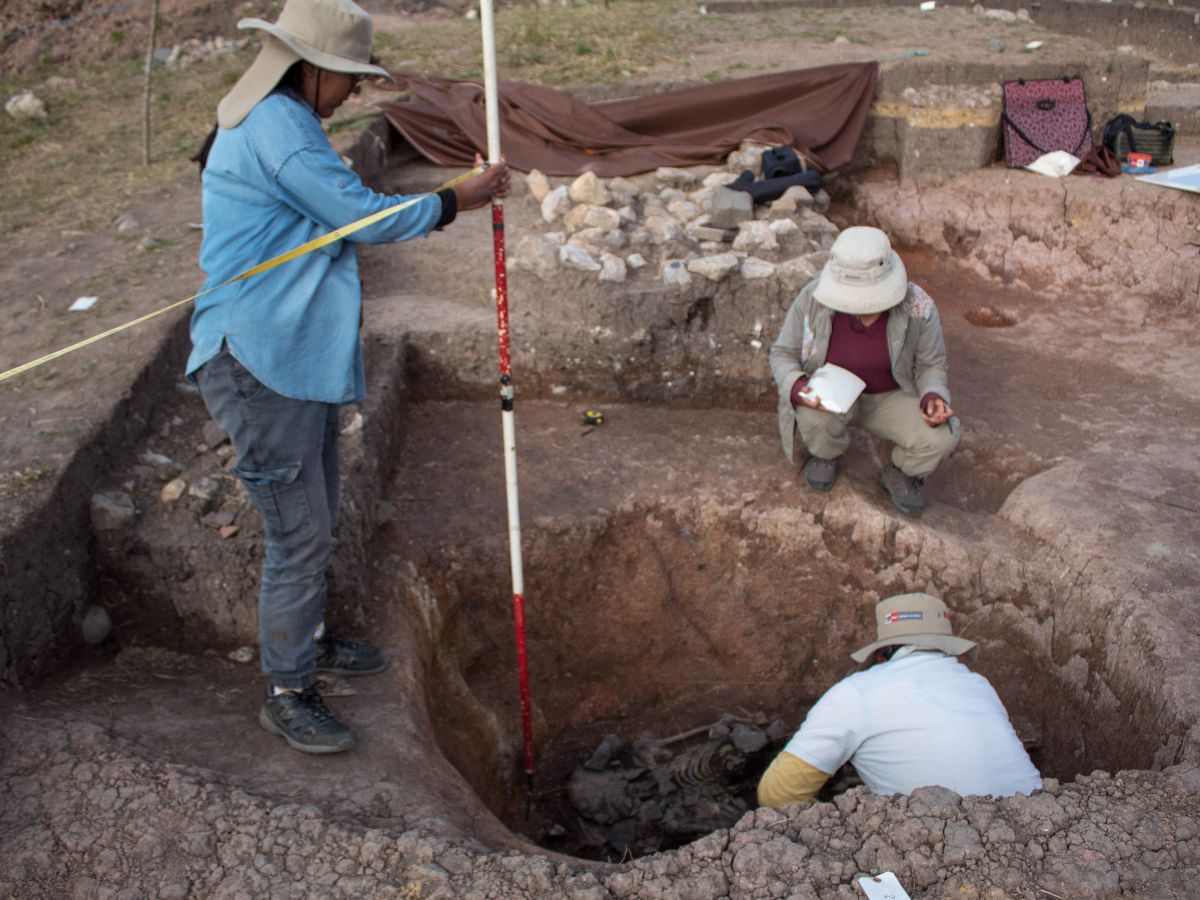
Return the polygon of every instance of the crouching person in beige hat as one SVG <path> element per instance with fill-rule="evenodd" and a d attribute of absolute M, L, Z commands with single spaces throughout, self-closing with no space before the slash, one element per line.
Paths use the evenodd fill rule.
<path fill-rule="evenodd" d="M 382 671 L 389 663 L 384 651 L 369 644 L 345 640 L 325 628 L 324 613 L 333 534 L 339 507 L 338 406 L 362 400 L 365 390 L 364 359 L 359 337 L 362 303 L 356 253 L 359 243 L 387 243 L 419 237 L 451 223 L 459 211 L 480 207 L 507 191 L 509 175 L 503 163 L 438 194 L 401 198 L 369 190 L 330 145 L 320 123 L 356 91 L 362 77 L 391 77 L 371 62 L 372 19 L 350 0 L 288 0 L 276 23 L 244 18 L 238 27 L 260 30 L 264 43 L 258 57 L 217 107 L 218 128 L 201 152 L 204 229 L 199 259 L 210 291 L 197 299 L 191 323 L 192 349 L 185 372 L 196 381 L 211 416 L 230 437 L 238 458 L 234 469 L 264 522 L 265 546 L 258 610 L 262 669 L 270 681 L 258 715 L 261 726 L 305 753 L 335 753 L 354 745 L 354 732 L 327 709 L 313 681 L 315 671 L 364 676 Z M 346 237 L 247 280 L 228 283 L 237 274 L 340 227 L 399 205 L 407 198 L 416 202 Z"/>
<path fill-rule="evenodd" d="M 793 460 L 794 432 L 798 432 L 810 455 L 803 472 L 811 490 L 830 491 L 837 477 L 838 460 L 850 444 L 849 425 L 858 425 L 893 444 L 891 460 L 879 477 L 893 504 L 907 515 L 920 516 L 926 503 L 920 493 L 922 483 L 955 448 L 961 435 L 950 404 L 945 349 L 938 311 L 926 291 L 908 281 L 904 266 L 883 231 L 868 227 L 850 227 L 838 235 L 822 273 L 799 293 L 770 352 L 771 371 L 779 389 L 779 419 L 785 454 Z M 827 363 L 849 371 L 866 385 L 850 408 L 831 412 L 808 384 L 809 378 Z"/>
<path fill-rule="evenodd" d="M 876 605 L 877 640 L 850 655 L 859 664 L 873 658 L 873 665 L 838 682 L 826 692 L 810 710 L 801 727 L 763 775 L 758 788 L 759 805 L 774 807 L 812 802 L 827 779 L 849 760 L 872 794 L 908 794 L 922 786 L 943 786 L 965 796 L 1029 794 L 1041 787 L 1041 779 L 1014 730 L 1003 705 L 988 681 L 962 664 L 957 657 L 977 650 L 977 644 L 953 635 L 946 605 L 928 594 L 914 593 L 891 597 Z"/>

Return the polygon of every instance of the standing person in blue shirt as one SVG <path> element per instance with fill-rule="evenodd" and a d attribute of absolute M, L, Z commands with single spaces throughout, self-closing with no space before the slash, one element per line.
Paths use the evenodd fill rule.
<path fill-rule="evenodd" d="M 339 502 L 338 407 L 364 398 L 365 378 L 360 340 L 361 296 L 355 244 L 392 242 L 422 236 L 453 221 L 458 211 L 479 208 L 508 193 L 509 175 L 503 162 L 451 189 L 443 190 L 338 242 L 199 298 L 191 322 L 192 351 L 187 365 L 215 422 L 230 436 L 238 458 L 235 470 L 264 521 L 265 551 L 259 606 L 261 661 L 271 683 L 259 715 L 260 725 L 305 753 L 333 753 L 351 748 L 354 732 L 330 713 L 313 684 L 317 670 L 358 676 L 383 671 L 389 660 L 377 647 L 339 639 L 324 629 L 326 578 Z M 212 287 L 252 266 L 405 199 L 369 191 L 332 148 L 320 124 L 356 91 L 362 77 L 391 77 L 371 62 L 372 19 L 350 0 L 289 0 L 276 23 L 244 18 L 238 28 L 264 31 L 261 54 L 218 105 L 218 128 L 201 155 L 204 234 L 199 261 Z"/>

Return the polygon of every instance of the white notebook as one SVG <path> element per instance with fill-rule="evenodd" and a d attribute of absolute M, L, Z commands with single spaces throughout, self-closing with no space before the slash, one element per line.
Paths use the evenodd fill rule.
<path fill-rule="evenodd" d="M 811 391 L 810 396 L 814 394 L 819 398 L 822 406 L 829 411 L 840 414 L 848 411 L 866 387 L 865 382 L 855 374 L 837 365 L 828 363 L 815 371 L 809 378 L 808 385 Z"/>

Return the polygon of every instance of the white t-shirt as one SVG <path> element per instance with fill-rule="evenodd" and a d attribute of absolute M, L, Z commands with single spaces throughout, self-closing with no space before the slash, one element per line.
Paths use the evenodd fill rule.
<path fill-rule="evenodd" d="M 944 786 L 963 796 L 1029 794 L 1041 787 L 1041 778 L 1024 749 L 997 694 L 985 678 L 974 673 L 956 659 L 936 651 L 916 651 L 852 675 L 835 684 L 819 700 L 784 750 L 830 775 L 849 759 L 872 794 L 910 793 L 921 786 Z"/>

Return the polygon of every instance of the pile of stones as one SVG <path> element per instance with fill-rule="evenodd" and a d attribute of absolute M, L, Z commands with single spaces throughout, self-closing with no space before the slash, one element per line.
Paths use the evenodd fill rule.
<path fill-rule="evenodd" d="M 621 284 L 631 279 L 655 279 L 668 286 L 685 287 L 697 279 L 715 283 L 737 276 L 750 281 L 785 276 L 789 282 L 809 280 L 819 270 L 839 229 L 824 216 L 830 201 L 824 189 L 813 193 L 794 185 L 772 203 L 755 206 L 748 193 L 727 187 L 744 170 L 760 175 L 763 145 L 746 144 L 730 155 L 727 167 L 660 168 L 651 175 L 603 179 L 590 172 L 558 185 L 536 170 L 529 173 L 527 184 L 549 230 L 524 236 L 518 243 L 510 261 L 515 269 L 528 271 L 547 281 L 568 270 L 594 274 L 599 282 Z"/>

